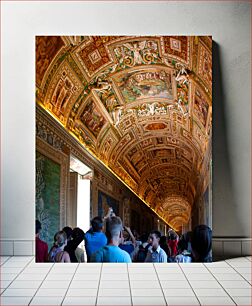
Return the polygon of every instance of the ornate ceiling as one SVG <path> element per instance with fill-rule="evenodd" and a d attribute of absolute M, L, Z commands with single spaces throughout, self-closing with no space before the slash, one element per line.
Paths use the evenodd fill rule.
<path fill-rule="evenodd" d="M 178 229 L 189 221 L 194 201 L 208 182 L 207 173 L 211 156 L 212 96 L 212 70 L 211 37 L 179 36 L 66 36 L 38 36 L 36 40 L 36 101 L 53 115 L 80 143 L 119 177 L 162 218 L 174 228 Z"/>

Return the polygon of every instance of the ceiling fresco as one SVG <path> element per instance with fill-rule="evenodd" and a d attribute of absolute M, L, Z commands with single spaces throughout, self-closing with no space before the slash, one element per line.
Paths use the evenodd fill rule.
<path fill-rule="evenodd" d="M 192 208 L 201 191 L 202 182 L 207 180 L 205 169 L 208 169 L 211 157 L 212 109 L 212 37 L 204 36 L 81 36 L 37 36 L 36 41 L 36 102 L 48 111 L 88 150 L 101 161 L 162 218 L 174 228 L 178 230 L 190 220 Z"/>

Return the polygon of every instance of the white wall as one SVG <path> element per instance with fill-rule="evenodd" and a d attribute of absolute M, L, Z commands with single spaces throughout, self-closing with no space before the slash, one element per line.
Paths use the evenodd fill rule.
<path fill-rule="evenodd" d="M 77 227 L 81 228 L 84 232 L 87 232 L 90 228 L 90 180 L 85 179 L 81 179 L 79 176 L 78 180 L 78 184 L 77 203 Z"/>
<path fill-rule="evenodd" d="M 35 50 L 35 35 L 52 34 L 82 34 L 90 35 L 105 34 L 161 34 L 212 35 L 217 45 L 215 63 L 217 74 L 214 81 L 216 86 L 214 104 L 214 164 L 213 179 L 214 183 L 213 206 L 213 228 L 215 236 L 250 236 L 250 137 L 251 103 L 250 90 L 251 85 L 250 72 L 251 65 L 250 18 L 250 3 L 230 1 L 186 2 L 115 2 L 40 2 L 6 1 L 1 3 L 2 22 L 1 37 L 2 82 L 1 159 L 1 186 L 2 190 L 1 225 L 1 237 L 7 239 L 33 239 L 34 231 L 35 168 L 35 99 L 34 90 L 35 70 L 34 66 Z"/>

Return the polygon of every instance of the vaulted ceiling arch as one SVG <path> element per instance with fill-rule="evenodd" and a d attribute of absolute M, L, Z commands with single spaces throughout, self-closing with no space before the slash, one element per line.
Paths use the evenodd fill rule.
<path fill-rule="evenodd" d="M 188 222 L 194 202 L 202 182 L 205 169 L 209 166 L 212 118 L 212 77 L 211 38 L 206 36 L 200 37 L 188 36 L 40 36 L 36 38 L 36 101 L 64 126 L 67 131 L 76 137 L 83 146 L 99 159 L 159 215 L 174 227 L 180 227 Z"/>

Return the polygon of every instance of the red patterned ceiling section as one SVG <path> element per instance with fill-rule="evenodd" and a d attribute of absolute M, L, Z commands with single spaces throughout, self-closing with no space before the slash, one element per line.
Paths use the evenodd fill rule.
<path fill-rule="evenodd" d="M 212 95 L 212 72 L 211 37 L 161 36 L 154 37 L 150 36 L 133 37 L 125 36 L 64 36 L 55 38 L 45 37 L 37 37 L 36 46 L 37 103 L 46 109 L 63 124 L 66 130 L 74 134 L 83 146 L 99 159 L 161 217 L 168 223 L 178 230 L 190 221 L 192 208 L 198 196 L 203 193 L 202 186 L 209 184 L 205 169 L 209 169 L 211 155 Z"/>
<path fill-rule="evenodd" d="M 189 37 L 185 36 L 171 36 L 173 37 L 167 36 L 163 36 L 163 39 L 160 40 L 163 42 L 163 46 L 164 54 L 166 55 L 174 58 L 179 59 L 185 63 L 189 64 L 190 50 L 190 44 Z"/>
<path fill-rule="evenodd" d="M 40 85 L 42 81 L 44 75 L 47 70 L 50 63 L 51 63 L 55 56 L 58 52 L 64 45 L 64 43 L 61 37 L 57 36 L 37 36 L 36 39 L 36 84 Z"/>
<path fill-rule="evenodd" d="M 90 40 L 87 40 L 83 45 L 82 43 L 81 47 L 76 50 L 76 54 L 80 61 L 85 71 L 88 75 L 90 77 L 94 75 L 94 73 L 95 73 L 107 65 L 107 64 L 112 62 L 112 60 L 109 54 L 107 49 L 106 44 L 103 43 L 103 39 L 101 37 L 97 37 L 93 36 L 95 37 L 90 37 Z"/>

